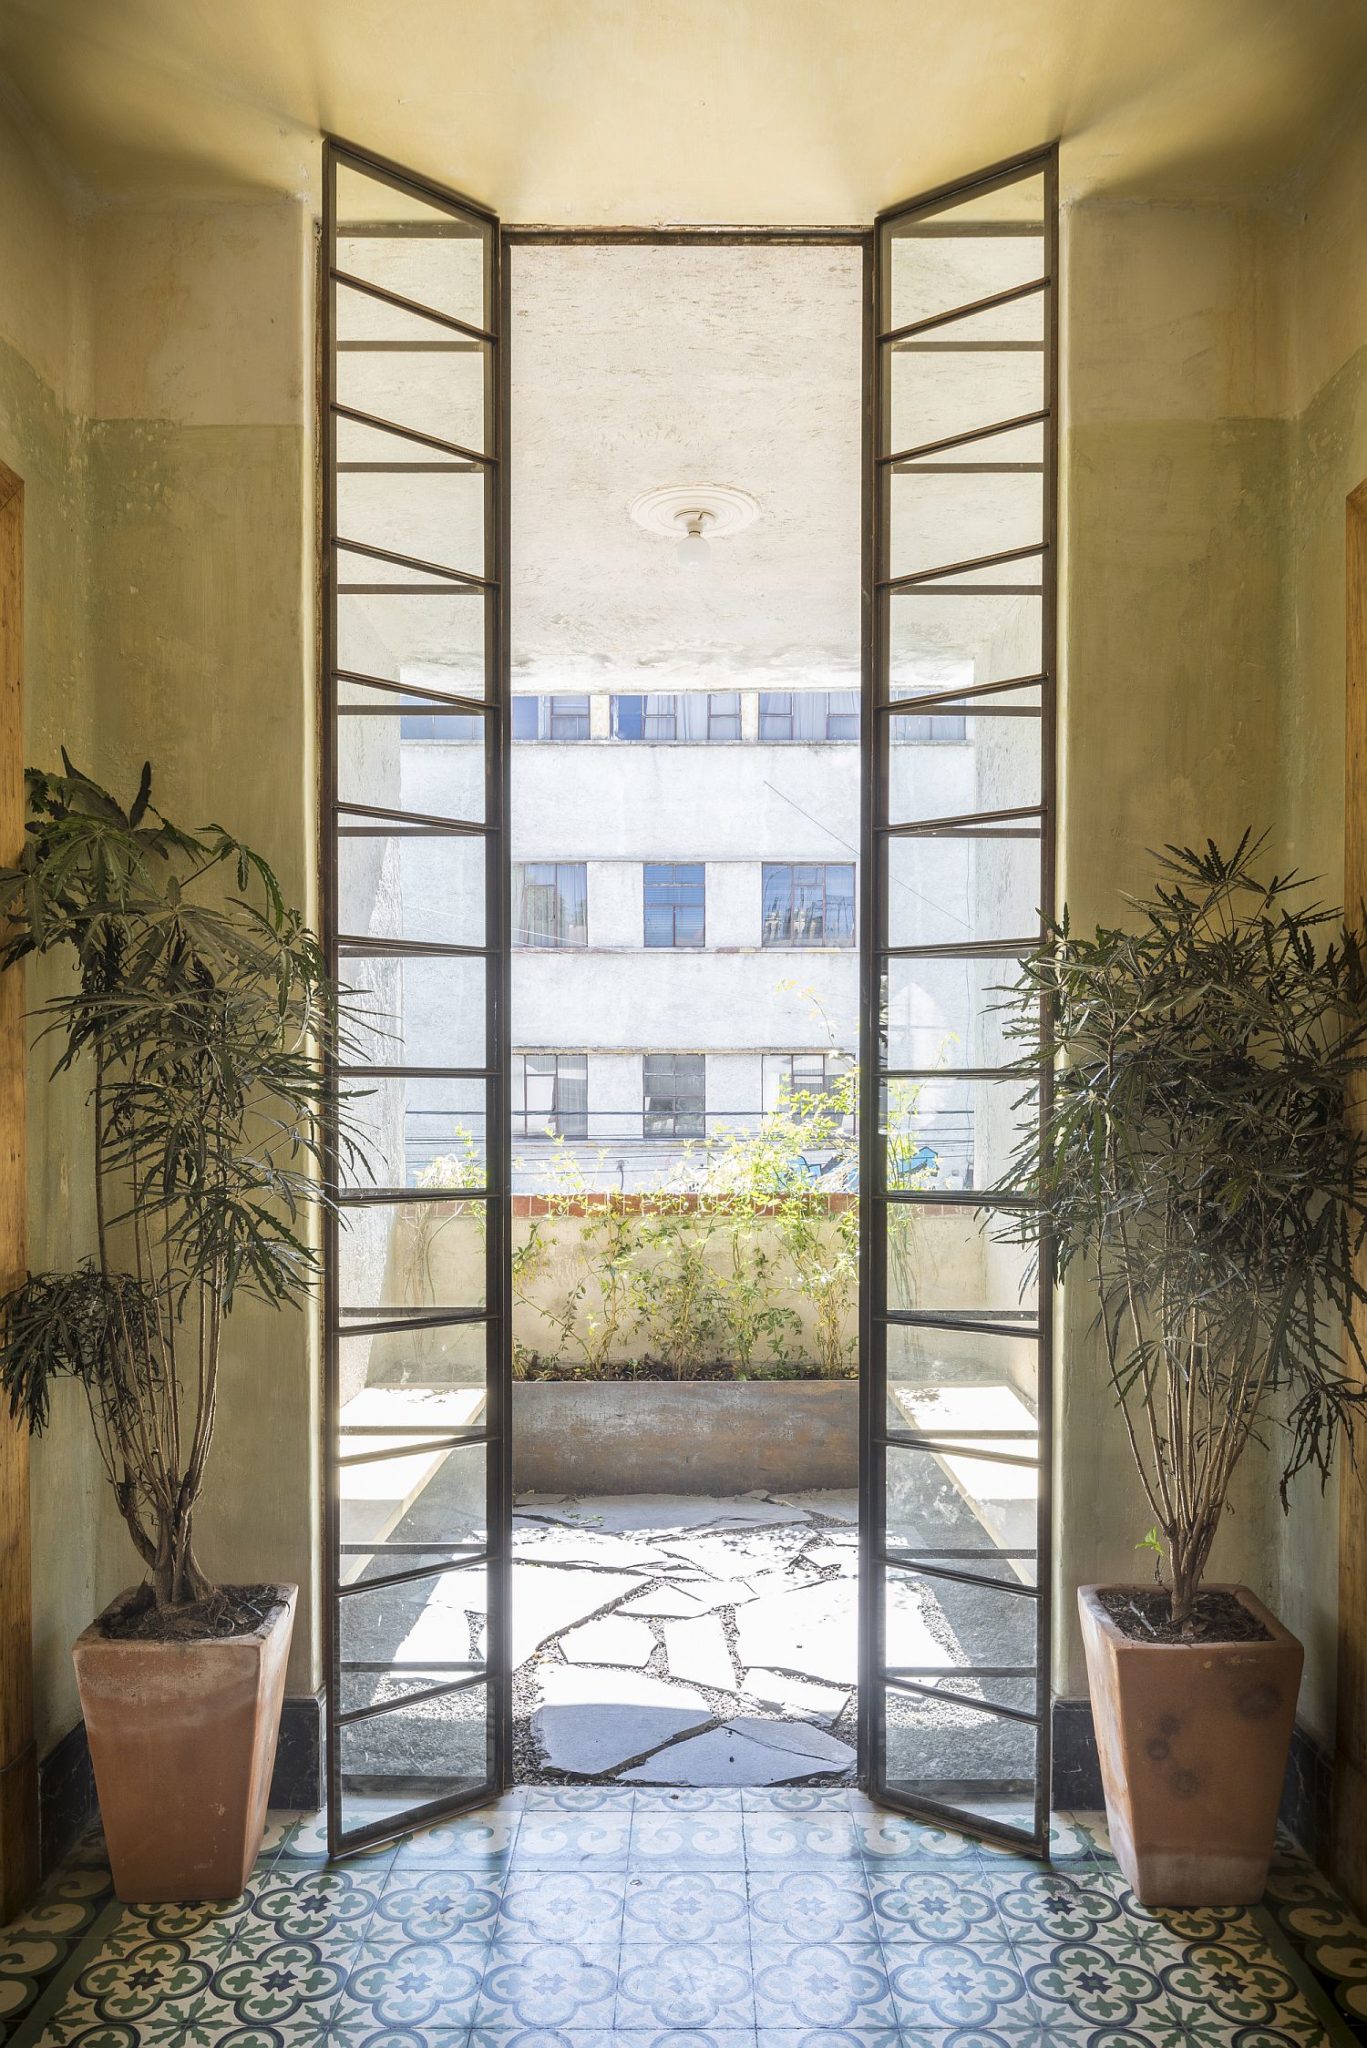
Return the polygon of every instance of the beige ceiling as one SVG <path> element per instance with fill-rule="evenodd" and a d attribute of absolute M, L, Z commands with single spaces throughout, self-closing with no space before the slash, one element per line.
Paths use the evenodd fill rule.
<path fill-rule="evenodd" d="M 1367 69 L 1367 0 L 0 0 L 0 65 L 81 180 L 98 189 L 146 189 L 169 181 L 206 188 L 314 190 L 318 132 L 329 129 L 462 187 L 514 220 L 586 223 L 862 221 L 883 204 L 1061 135 L 1068 187 L 1198 195 L 1263 192 L 1289 179 L 1360 96 Z"/>

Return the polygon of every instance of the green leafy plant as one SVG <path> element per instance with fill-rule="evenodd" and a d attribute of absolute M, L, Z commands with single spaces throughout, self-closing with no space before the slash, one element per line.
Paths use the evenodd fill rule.
<path fill-rule="evenodd" d="M 1249 1444 L 1275 1426 L 1283 1435 L 1281 1492 L 1306 1467 L 1327 1478 L 1340 1432 L 1363 1401 L 1363 1351 L 1353 1314 L 1367 1299 L 1361 1255 L 1367 1227 L 1367 1152 L 1350 1104 L 1365 1062 L 1363 960 L 1339 913 L 1307 903 L 1305 881 L 1260 870 L 1264 843 L 1246 833 L 1232 852 L 1168 847 L 1152 897 L 1132 901 L 1134 924 L 1077 936 L 1065 918 L 1028 962 L 1007 1004 L 1012 1035 L 1038 1048 L 1041 1011 L 1051 1015 L 1059 1060 L 1041 1138 L 1019 1148 L 1006 1190 L 1025 1201 L 1009 1234 L 1092 1274 L 1105 1359 L 1154 1526 L 1150 1547 L 1166 1549 L 1173 1623 L 1187 1628 L 1236 1469 Z"/>
<path fill-rule="evenodd" d="M 317 942 L 261 857 L 218 825 L 189 833 L 153 808 L 149 767 L 128 809 L 64 758 L 65 774 L 27 773 L 29 819 L 19 864 L 0 872 L 0 965 L 11 968 L 31 955 L 59 955 L 72 971 L 39 1009 L 40 1035 L 58 1046 L 54 1070 L 89 1076 L 95 1219 L 93 1254 L 69 1272 L 32 1274 L 0 1299 L 0 1385 L 14 1417 L 36 1431 L 47 1425 L 53 1381 L 69 1376 L 84 1388 L 102 1461 L 159 1609 L 204 1599 L 213 1591 L 194 1557 L 193 1514 L 203 1488 L 217 1409 L 224 1321 L 244 1296 L 278 1308 L 310 1293 L 320 1261 L 305 1221 L 322 1196 L 323 1116 L 333 1110 L 343 1171 L 364 1166 L 323 1057 L 339 1040 L 339 1007 Z"/>

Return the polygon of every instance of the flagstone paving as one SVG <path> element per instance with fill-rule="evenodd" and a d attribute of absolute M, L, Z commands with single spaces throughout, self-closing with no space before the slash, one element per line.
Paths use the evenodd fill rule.
<path fill-rule="evenodd" d="M 1360 2042 L 1367 2009 L 1367 1933 L 1298 1851 L 1281 1846 L 1264 1906 L 1250 1910 L 1161 1911 L 1141 1907 L 1116 1868 L 1099 1815 L 1055 1816 L 1048 1865 L 876 1810 L 856 1791 L 685 1789 L 531 1788 L 343 1863 L 328 1863 L 317 1816 L 276 1816 L 242 1899 L 218 1905 L 128 1906 L 113 1901 L 98 1835 L 50 1882 L 37 1906 L 0 1933 L 0 2040 L 6 2048 L 504 2048 L 1315 2048 Z"/>
<path fill-rule="evenodd" d="M 515 1743 L 519 1774 L 527 1782 L 616 1778 L 631 1784 L 708 1785 L 848 1782 L 854 1767 L 856 1548 L 851 1542 L 855 1495 L 835 1491 L 793 1497 L 523 1497 L 515 1514 L 513 1607 Z"/>

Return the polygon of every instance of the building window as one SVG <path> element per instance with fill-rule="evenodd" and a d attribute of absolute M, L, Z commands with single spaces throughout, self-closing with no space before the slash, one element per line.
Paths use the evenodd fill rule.
<path fill-rule="evenodd" d="M 612 729 L 616 739 L 660 743 L 678 742 L 737 741 L 742 737 L 739 692 L 619 694 L 612 698 Z"/>
<path fill-rule="evenodd" d="M 913 714 L 890 719 L 890 733 L 892 741 L 899 744 L 936 744 L 962 742 L 966 737 L 966 714 Z"/>
<path fill-rule="evenodd" d="M 515 741 L 537 741 L 568 742 L 588 740 L 590 736 L 590 701 L 587 694 L 556 694 L 541 696 L 519 695 L 512 699 L 512 736 Z"/>
<path fill-rule="evenodd" d="M 763 868 L 762 944 L 766 947 L 851 947 L 854 943 L 854 864 L 805 865 L 764 863 Z"/>
<path fill-rule="evenodd" d="M 860 726 L 859 693 L 855 691 L 789 691 L 785 692 L 760 692 L 759 737 L 762 742 L 791 743 L 858 742 Z"/>
<path fill-rule="evenodd" d="M 580 1053 L 527 1054 L 513 1054 L 511 1071 L 514 1137 L 582 1139 L 587 1138 L 587 1055 Z"/>
<path fill-rule="evenodd" d="M 645 1054 L 643 1061 L 643 1133 L 647 1137 L 702 1138 L 705 1134 L 705 1057 L 701 1054 Z"/>
<path fill-rule="evenodd" d="M 644 918 L 644 943 L 646 947 L 702 947 L 705 943 L 705 869 L 704 864 L 645 864 L 643 870 Z"/>
<path fill-rule="evenodd" d="M 515 946 L 538 947 L 582 947 L 587 945 L 587 880 L 585 863 L 563 862 L 517 863 L 514 872 L 515 917 L 513 939 Z"/>
<path fill-rule="evenodd" d="M 796 1102 L 798 1113 L 819 1114 L 821 1103 L 836 1092 L 851 1072 L 851 1063 L 845 1055 L 806 1052 L 787 1054 L 765 1054 L 763 1068 L 764 1107 L 767 1112 Z"/>
<path fill-rule="evenodd" d="M 481 742 L 484 737 L 484 719 L 476 713 L 450 713 L 433 710 L 402 713 L 400 720 L 401 742 Z"/>

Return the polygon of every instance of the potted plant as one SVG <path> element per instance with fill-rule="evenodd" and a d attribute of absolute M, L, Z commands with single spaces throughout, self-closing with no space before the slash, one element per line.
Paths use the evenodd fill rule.
<path fill-rule="evenodd" d="M 0 872 L 0 964 L 11 968 L 30 955 L 59 955 L 71 968 L 37 1012 L 60 1071 L 88 1074 L 95 1226 L 91 1255 L 69 1271 L 34 1273 L 0 1299 L 0 1384 L 13 1416 L 38 1432 L 47 1424 L 53 1381 L 68 1376 L 81 1384 L 106 1473 L 147 1579 L 119 1597 L 75 1643 L 75 1665 L 116 1888 L 123 1899 L 221 1898 L 239 1894 L 261 1844 L 297 1590 L 293 1585 L 212 1585 L 196 1556 L 192 1531 L 213 1438 L 226 1319 L 244 1296 L 280 1307 L 310 1293 L 320 1258 L 303 1225 L 320 1192 L 325 1048 L 335 1037 L 337 1011 L 318 944 L 260 857 L 218 826 L 188 833 L 153 809 L 149 768 L 128 810 L 64 758 L 65 774 L 27 773 L 29 820 L 19 865 Z"/>
<path fill-rule="evenodd" d="M 1238 1465 L 1252 1442 L 1279 1441 L 1283 1508 L 1291 1478 L 1308 1467 L 1327 1479 L 1339 1434 L 1365 1396 L 1340 1347 L 1364 1362 L 1352 1311 L 1367 1299 L 1360 1256 L 1367 1219 L 1367 1154 L 1349 1103 L 1364 1062 L 1362 960 L 1338 913 L 1309 904 L 1299 877 L 1262 874 L 1263 843 L 1245 834 L 1231 854 L 1168 847 L 1153 897 L 1134 902 L 1132 924 L 1076 936 L 1064 920 L 1029 961 L 1007 1003 L 1010 1031 L 1037 1044 L 1042 1006 L 1051 1018 L 1057 1061 L 1040 1136 L 1018 1152 L 1008 1190 L 1027 1204 L 1010 1227 L 1065 1273 L 1084 1269 L 1095 1292 L 1100 1346 L 1154 1527 L 1142 1543 L 1156 1552 L 1166 1584 L 1081 1586 L 1079 1602 L 1109 1822 L 1117 1856 L 1138 1897 L 1147 1904 L 1242 1904 L 1262 1896 L 1303 1664 L 1301 1646 L 1244 1586 L 1206 1584 L 1206 1569 Z"/>

